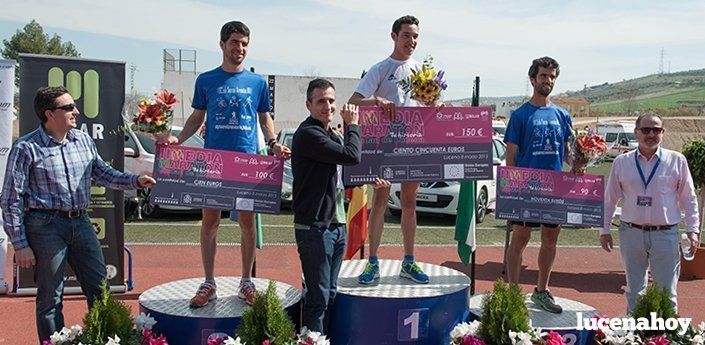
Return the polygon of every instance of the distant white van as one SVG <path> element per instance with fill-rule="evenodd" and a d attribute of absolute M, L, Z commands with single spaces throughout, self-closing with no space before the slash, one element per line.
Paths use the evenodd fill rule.
<path fill-rule="evenodd" d="M 613 158 L 616 157 L 620 154 L 626 152 L 636 149 L 638 146 L 637 140 L 634 132 L 635 128 L 635 123 L 632 121 L 610 121 L 606 122 L 598 122 L 596 126 L 597 130 L 597 134 L 604 138 L 609 149 L 606 156 Z"/>

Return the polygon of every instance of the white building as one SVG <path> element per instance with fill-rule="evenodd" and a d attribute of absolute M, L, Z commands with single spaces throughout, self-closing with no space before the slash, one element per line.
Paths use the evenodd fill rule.
<path fill-rule="evenodd" d="M 264 74 L 265 78 L 268 82 L 270 90 L 270 99 L 272 104 L 275 127 L 276 131 L 286 128 L 296 128 L 309 114 L 305 104 L 308 82 L 319 77 L 304 76 L 270 75 Z M 179 60 L 178 56 L 182 56 L 183 51 L 165 50 L 163 87 L 176 95 L 181 102 L 175 106 L 174 117 L 174 125 L 182 126 L 193 110 L 190 106 L 193 98 L 195 81 L 200 72 L 195 72 L 195 52 L 191 51 L 185 52 L 193 52 L 193 60 Z M 359 82 L 359 78 L 322 77 L 335 84 L 336 94 L 336 103 L 339 109 L 344 105 L 353 93 Z M 334 124 L 342 123 L 341 117 L 336 117 Z M 192 68 L 182 68 L 183 64 Z"/>

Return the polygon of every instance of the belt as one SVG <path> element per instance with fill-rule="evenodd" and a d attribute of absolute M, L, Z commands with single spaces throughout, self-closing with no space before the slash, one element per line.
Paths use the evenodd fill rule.
<path fill-rule="evenodd" d="M 676 226 L 677 225 L 643 225 L 627 222 L 623 222 L 626 224 L 634 228 L 636 228 L 640 229 L 644 231 L 652 231 L 667 230 L 672 228 Z"/>
<path fill-rule="evenodd" d="M 61 215 L 68 218 L 76 218 L 81 216 L 87 213 L 87 211 L 85 210 L 74 210 L 66 211 L 62 210 L 42 209 L 30 208 L 29 211 L 41 212 L 46 213 L 51 213 Z"/>

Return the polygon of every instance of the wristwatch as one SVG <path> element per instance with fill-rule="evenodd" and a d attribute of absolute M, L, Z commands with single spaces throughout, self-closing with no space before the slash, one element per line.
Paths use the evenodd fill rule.
<path fill-rule="evenodd" d="M 267 141 L 267 145 L 269 149 L 273 149 L 273 148 L 276 143 L 276 139 L 272 138 Z"/>

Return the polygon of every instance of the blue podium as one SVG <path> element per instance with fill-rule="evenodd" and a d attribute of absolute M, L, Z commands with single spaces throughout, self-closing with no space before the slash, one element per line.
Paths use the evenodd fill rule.
<path fill-rule="evenodd" d="M 407 344 L 449 344 L 449 333 L 457 323 L 465 321 L 468 315 L 468 296 L 470 279 L 464 273 L 445 267 L 424 263 L 417 263 L 430 277 L 430 284 L 418 284 L 399 276 L 401 261 L 395 260 L 380 260 L 380 282 L 370 285 L 359 285 L 357 278 L 364 268 L 366 260 L 352 260 L 343 262 L 338 281 L 338 292 L 331 314 L 329 337 L 334 345 Z"/>
<path fill-rule="evenodd" d="M 163 333 L 170 345 L 206 345 L 210 337 L 232 336 L 240 322 L 244 310 L 249 306 L 237 297 L 240 277 L 216 277 L 218 299 L 209 302 L 204 308 L 193 309 L 189 307 L 189 302 L 202 282 L 203 278 L 197 278 L 175 281 L 153 287 L 141 294 L 139 298 L 140 311 L 151 315 L 157 321 L 156 328 L 157 333 Z M 281 282 L 276 282 L 277 293 L 284 307 L 295 322 L 299 319 L 299 302 L 301 298 L 300 290 Z M 252 278 L 257 291 L 265 291 L 269 283 L 267 279 Z"/>
<path fill-rule="evenodd" d="M 554 296 L 556 303 L 563 307 L 563 312 L 559 314 L 550 313 L 541 309 L 532 302 L 527 295 L 526 303 L 533 327 L 540 328 L 545 332 L 551 331 L 555 331 L 561 334 L 566 345 L 582 345 L 591 344 L 594 337 L 594 332 L 592 331 L 578 329 L 578 317 L 588 318 L 592 318 L 598 311 L 594 308 L 585 304 L 572 300 Z M 481 307 L 484 294 L 479 294 L 470 298 L 470 320 L 481 319 L 482 310 Z"/>

